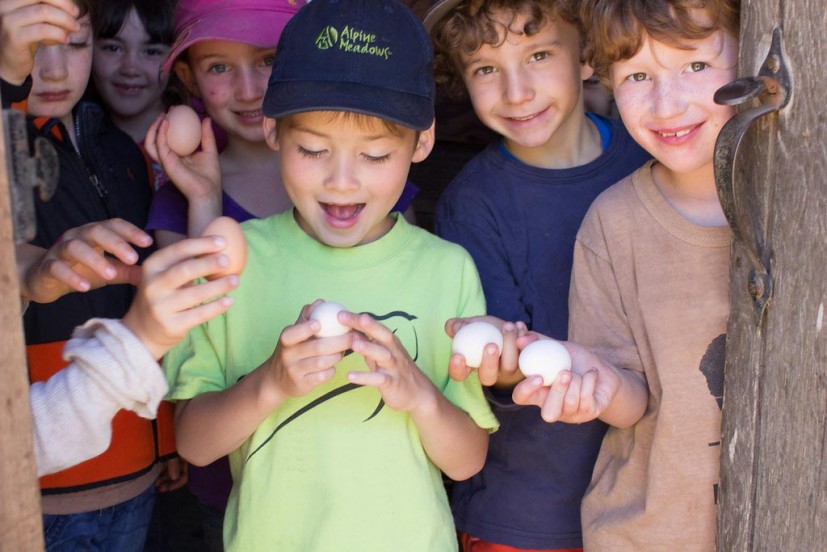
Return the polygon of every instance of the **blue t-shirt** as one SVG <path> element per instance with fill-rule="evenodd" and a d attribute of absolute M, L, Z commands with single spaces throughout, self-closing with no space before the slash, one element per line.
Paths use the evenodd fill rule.
<path fill-rule="evenodd" d="M 642 165 L 650 156 L 635 143 L 619 121 L 597 117 L 604 150 L 601 156 L 588 164 L 568 169 L 535 168 L 505 154 L 495 142 L 470 161 L 442 194 L 437 206 L 435 228 L 438 235 L 466 247 L 478 267 L 489 313 L 508 321 L 524 320 L 530 328 L 559 340 L 567 337 L 569 288 L 575 236 L 590 204 L 598 194 Z M 484 540 L 529 549 L 581 548 L 580 502 L 589 483 L 606 425 L 599 421 L 577 425 L 561 423 L 549 424 L 540 419 L 538 408 L 514 405 L 508 392 L 497 393 L 489 387 L 488 395 L 502 428 L 491 437 L 484 469 L 470 480 L 454 483 L 451 502 L 458 529 Z"/>

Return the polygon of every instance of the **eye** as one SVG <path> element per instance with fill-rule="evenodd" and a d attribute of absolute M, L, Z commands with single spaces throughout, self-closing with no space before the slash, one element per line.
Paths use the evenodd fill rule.
<path fill-rule="evenodd" d="M 366 154 L 363 154 L 363 157 L 370 163 L 380 164 L 386 161 L 390 158 L 390 154 L 387 154 L 379 156 L 374 156 Z"/>
<path fill-rule="evenodd" d="M 99 49 L 104 52 L 111 53 L 119 53 L 122 49 L 118 44 L 110 43 L 104 43 L 100 45 Z"/>
<path fill-rule="evenodd" d="M 637 72 L 639 73 L 634 73 L 628 76 L 627 80 L 635 82 L 639 82 L 644 81 L 648 79 L 648 75 L 647 74 L 642 72 Z"/>
<path fill-rule="evenodd" d="M 212 65 L 208 68 L 208 72 L 217 74 L 221 74 L 227 72 L 229 69 L 226 64 L 222 64 L 218 63 Z"/>
<path fill-rule="evenodd" d="M 708 66 L 705 62 L 692 62 L 689 66 L 688 68 L 689 72 L 699 72 L 703 70 Z"/>
<path fill-rule="evenodd" d="M 494 67 L 490 66 L 484 66 L 478 68 L 474 70 L 473 74 L 476 75 L 486 75 L 493 74 L 495 71 Z"/>
<path fill-rule="evenodd" d="M 264 58 L 263 57 L 262 63 L 263 65 L 269 67 L 273 65 L 275 60 L 275 55 L 269 55 Z"/>
<path fill-rule="evenodd" d="M 537 52 L 533 54 L 532 53 L 531 60 L 534 61 L 541 61 L 551 56 L 551 53 L 547 51 L 540 51 L 542 52 Z"/>
<path fill-rule="evenodd" d="M 157 47 L 149 47 L 144 50 L 144 54 L 148 57 L 160 57 L 165 56 L 167 52 L 165 48 Z"/>
<path fill-rule="evenodd" d="M 325 152 L 325 150 L 315 151 L 307 149 L 301 146 L 298 146 L 298 150 L 300 154 L 304 157 L 312 159 L 316 159 L 321 157 Z"/>
<path fill-rule="evenodd" d="M 68 46 L 73 49 L 83 49 L 89 47 L 89 43 L 88 39 L 71 39 Z"/>

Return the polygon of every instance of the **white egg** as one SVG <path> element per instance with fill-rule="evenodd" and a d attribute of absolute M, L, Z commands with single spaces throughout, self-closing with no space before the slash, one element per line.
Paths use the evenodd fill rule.
<path fill-rule="evenodd" d="M 522 350 L 518 359 L 519 370 L 527 377 L 538 375 L 543 376 L 543 383 L 546 387 L 551 385 L 561 370 L 571 370 L 571 358 L 566 348 L 556 340 L 542 339 L 531 343 Z"/>
<path fill-rule="evenodd" d="M 343 335 L 350 331 L 350 328 L 344 325 L 339 322 L 337 316 L 339 312 L 347 309 L 340 304 L 333 302 L 323 302 L 313 309 L 310 318 L 319 321 L 321 326 L 320 330 L 316 335 L 320 337 L 329 337 Z"/>
<path fill-rule="evenodd" d="M 454 336 L 452 344 L 452 352 L 461 354 L 465 358 L 466 366 L 474 368 L 478 368 L 482 361 L 485 346 L 490 343 L 494 343 L 501 352 L 503 344 L 503 336 L 500 330 L 492 324 L 481 321 L 475 321 L 461 327 Z"/>

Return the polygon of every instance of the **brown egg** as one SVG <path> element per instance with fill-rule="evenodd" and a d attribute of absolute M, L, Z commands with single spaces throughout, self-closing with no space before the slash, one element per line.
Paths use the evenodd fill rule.
<path fill-rule="evenodd" d="M 188 106 L 184 105 L 178 105 L 170 108 L 166 116 L 169 125 L 166 136 L 168 145 L 171 150 L 179 156 L 183 157 L 191 155 L 199 146 L 201 139 L 201 122 L 196 112 Z"/>
<path fill-rule="evenodd" d="M 245 267 L 247 254 L 247 246 L 245 237 L 239 223 L 230 217 L 222 216 L 211 221 L 204 229 L 201 236 L 220 236 L 224 238 L 226 242 L 226 248 L 221 252 L 229 258 L 229 263 L 227 267 L 206 278 L 210 280 L 216 279 L 231 274 L 240 274 Z"/>

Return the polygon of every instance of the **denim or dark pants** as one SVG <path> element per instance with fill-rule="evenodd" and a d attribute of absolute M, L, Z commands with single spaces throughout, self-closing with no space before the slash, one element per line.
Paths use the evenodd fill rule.
<path fill-rule="evenodd" d="M 56 552 L 95 551 L 142 552 L 152 514 L 156 491 L 153 484 L 148 489 L 136 497 L 132 499 L 114 506 L 88 512 L 65 515 L 43 515 L 43 522 L 46 550 Z"/>

